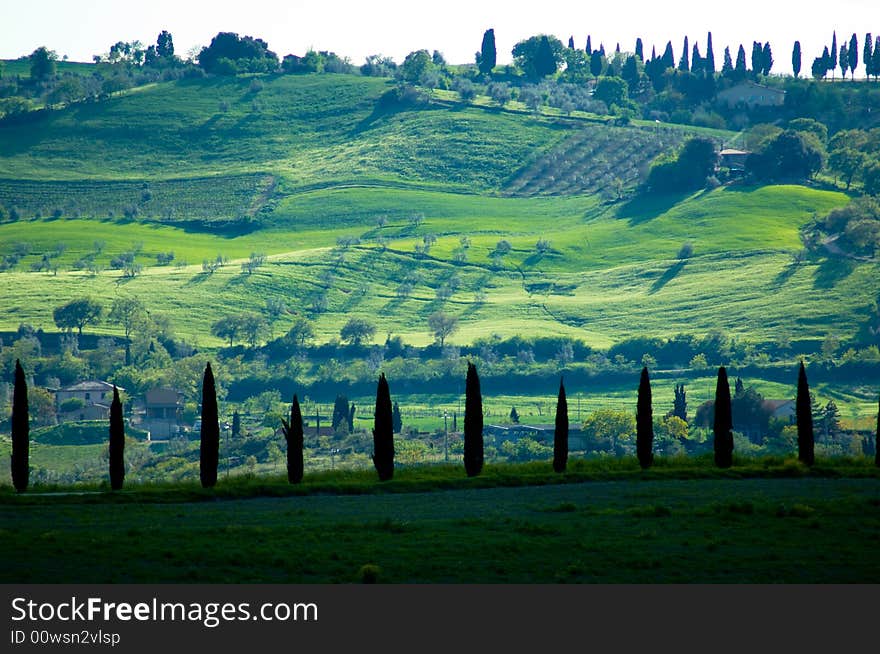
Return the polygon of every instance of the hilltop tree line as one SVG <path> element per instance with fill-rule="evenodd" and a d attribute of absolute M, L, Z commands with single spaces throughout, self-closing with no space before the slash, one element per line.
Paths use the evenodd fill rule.
<path fill-rule="evenodd" d="M 216 385 L 210 361 L 205 368 L 201 386 L 200 481 L 203 488 L 211 488 L 217 484 L 220 441 L 220 427 Z M 11 425 L 12 452 L 10 461 L 13 486 L 20 493 L 29 486 L 29 407 L 27 382 L 20 361 L 16 360 Z M 468 361 L 465 389 L 465 398 L 463 464 L 468 477 L 480 476 L 484 463 L 484 432 L 482 391 L 476 366 Z M 385 374 L 381 372 L 377 385 L 374 417 L 372 461 L 381 482 L 392 480 L 394 471 L 394 421 L 390 390 Z M 715 465 L 721 468 L 730 468 L 734 463 L 733 408 L 726 369 L 722 365 L 718 370 L 713 413 L 713 443 Z M 640 376 L 635 414 L 636 456 L 642 469 L 650 468 L 654 462 L 654 435 L 653 406 L 650 375 L 647 367 L 643 367 Z M 812 466 L 815 460 L 812 398 L 802 360 L 798 372 L 795 416 L 798 460 L 806 466 Z M 287 443 L 287 466 L 289 484 L 302 482 L 304 470 L 302 413 L 295 393 L 290 410 L 290 420 L 281 419 L 283 435 Z M 119 393 L 115 385 L 109 424 L 109 473 L 111 490 L 121 490 L 125 475 L 124 448 L 124 427 Z M 569 450 L 568 437 L 568 409 L 564 384 L 560 379 L 553 444 L 552 468 L 560 475 L 566 471 Z M 682 412 L 686 415 L 686 395 L 683 387 L 677 387 L 674 413 Z M 875 434 L 875 465 L 880 466 L 880 413 L 878 413 L 878 428 Z"/>

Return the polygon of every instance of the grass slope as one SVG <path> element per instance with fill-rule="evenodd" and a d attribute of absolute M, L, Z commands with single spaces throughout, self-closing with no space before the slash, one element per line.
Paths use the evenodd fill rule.
<path fill-rule="evenodd" d="M 877 583 L 880 573 L 873 551 L 880 528 L 877 478 L 800 478 L 796 465 L 791 468 L 794 478 L 686 478 L 630 470 L 632 476 L 612 481 L 509 487 L 491 480 L 469 479 L 447 467 L 430 471 L 423 483 L 433 488 L 445 478 L 457 477 L 460 489 L 441 492 L 416 492 L 421 472 L 401 473 L 383 489 L 402 485 L 410 491 L 359 495 L 315 494 L 297 497 L 199 502 L 180 501 L 174 494 L 154 497 L 160 503 L 128 502 L 124 496 L 6 497 L 0 508 L 3 526 L 0 550 L 7 564 L 0 573 L 4 583 L 146 583 L 150 582 L 299 583 L 349 583 L 359 581 L 359 571 L 366 563 L 378 566 L 381 583 L 419 583 Z M 539 480 L 538 463 L 509 469 L 529 479 Z M 222 538 L 223 548 L 208 546 Z M 96 548 L 106 554 L 95 559 Z"/>

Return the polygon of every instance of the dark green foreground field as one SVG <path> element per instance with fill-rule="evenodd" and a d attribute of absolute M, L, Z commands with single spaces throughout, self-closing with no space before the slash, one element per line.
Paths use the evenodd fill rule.
<path fill-rule="evenodd" d="M 381 485 L 368 472 L 324 473 L 296 489 L 276 480 L 220 482 L 214 492 L 191 487 L 141 489 L 119 493 L 0 495 L 0 581 L 7 583 L 126 583 L 130 582 L 287 583 L 358 583 L 378 566 L 379 583 L 880 583 L 880 476 L 872 461 L 821 462 L 811 472 L 792 461 L 768 460 L 745 463 L 724 474 L 704 464 L 663 462 L 645 474 L 627 461 L 608 464 L 574 462 L 574 472 L 559 478 L 545 471 L 546 464 L 488 467 L 483 477 L 468 480 L 458 467 L 399 470 L 394 481 Z"/>

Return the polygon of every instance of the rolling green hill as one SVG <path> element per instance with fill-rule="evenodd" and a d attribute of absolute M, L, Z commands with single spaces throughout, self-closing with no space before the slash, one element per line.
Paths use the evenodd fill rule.
<path fill-rule="evenodd" d="M 855 334 L 879 288 L 876 263 L 831 260 L 819 256 L 795 264 L 793 256 L 802 248 L 798 230 L 814 217 L 849 201 L 844 194 L 797 186 L 725 187 L 685 197 L 610 199 L 633 184 L 652 157 L 684 140 L 686 128 L 611 126 L 596 121 L 511 112 L 454 102 L 404 105 L 384 101 L 390 81 L 341 74 L 176 81 L 142 87 L 101 102 L 78 104 L 22 124 L 0 126 L 0 205 L 16 209 L 18 220 L 0 223 L 0 257 L 19 252 L 20 259 L 5 266 L 0 329 L 15 329 L 22 321 L 52 331 L 52 308 L 72 297 L 91 295 L 108 303 L 119 294 L 135 295 L 172 318 L 178 334 L 207 346 L 221 343 L 209 334 L 210 323 L 231 312 L 261 309 L 273 296 L 315 319 L 319 339 L 330 340 L 353 314 L 377 324 L 377 341 L 392 333 L 415 345 L 429 343 L 426 317 L 439 309 L 461 318 L 456 343 L 494 334 L 560 334 L 605 347 L 625 337 L 722 330 L 750 341 L 818 339 L 831 331 L 843 337 Z M 132 249 L 146 269 L 132 280 L 108 268 L 113 257 Z M 269 255 L 267 263 L 250 275 L 237 265 L 255 251 Z M 221 254 L 231 262 L 213 274 L 203 273 L 200 262 Z M 92 257 L 98 274 L 72 269 L 78 261 Z M 683 243 L 692 243 L 693 256 L 685 261 L 675 258 Z M 156 254 L 174 252 L 172 265 L 156 266 Z M 30 272 L 49 253 L 51 272 Z M 274 327 L 277 334 L 295 319 L 291 314 Z M 495 250 L 502 238 L 512 246 L 505 255 Z M 93 331 L 119 333 L 118 326 L 104 324 Z"/>

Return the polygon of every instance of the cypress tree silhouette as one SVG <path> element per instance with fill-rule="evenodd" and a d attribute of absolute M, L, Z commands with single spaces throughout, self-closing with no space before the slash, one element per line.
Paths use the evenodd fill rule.
<path fill-rule="evenodd" d="M 210 363 L 207 363 L 204 375 L 202 389 L 202 401 L 200 447 L 200 479 L 202 487 L 211 488 L 216 484 L 219 459 L 219 421 L 215 382 Z"/>
<path fill-rule="evenodd" d="M 494 29 L 489 29 L 484 32 L 478 59 L 478 67 L 481 73 L 486 74 L 490 74 L 496 63 L 497 56 Z"/>
<path fill-rule="evenodd" d="M 233 413 L 231 431 L 231 437 L 234 439 L 240 436 L 240 415 L 237 409 Z"/>
<path fill-rule="evenodd" d="M 287 444 L 287 460 L 288 480 L 290 484 L 300 483 L 303 477 L 304 469 L 303 454 L 304 436 L 302 415 L 297 395 L 294 394 L 291 407 L 290 423 L 282 418 L 282 428 Z"/>
<path fill-rule="evenodd" d="M 714 458 L 716 466 L 723 468 L 732 467 L 733 438 L 732 431 L 732 407 L 729 383 L 725 367 L 721 366 L 718 370 L 714 407 L 715 413 L 713 426 L 714 440 Z"/>
<path fill-rule="evenodd" d="M 27 385 L 23 369 L 18 358 L 15 367 L 12 415 L 11 420 L 11 437 L 12 441 L 11 460 L 11 474 L 14 487 L 17 491 L 22 492 L 27 488 L 29 480 L 29 410 Z"/>
<path fill-rule="evenodd" d="M 111 490 L 120 490 L 123 486 L 125 474 L 124 453 L 125 438 L 122 406 L 116 386 L 114 384 L 114 392 L 110 410 L 109 439 L 109 471 Z"/>
<path fill-rule="evenodd" d="M 374 449 L 372 459 L 380 480 L 385 481 L 392 479 L 394 470 L 394 450 L 392 406 L 389 387 L 383 372 L 378 380 L 374 418 L 374 427 L 373 431 Z"/>
<path fill-rule="evenodd" d="M 569 427 L 567 401 L 563 380 L 561 377 L 558 396 L 555 420 L 553 469 L 556 473 L 561 473 L 566 470 L 568 457 L 568 435 Z"/>
<path fill-rule="evenodd" d="M 466 472 L 469 477 L 479 475 L 482 469 L 484 460 L 483 441 L 483 415 L 480 382 L 475 365 L 468 361 L 468 366 L 466 378 L 464 428 L 464 463 Z"/>
<path fill-rule="evenodd" d="M 402 429 L 402 417 L 400 411 L 399 405 L 396 401 L 393 404 L 392 413 L 392 417 L 393 433 L 400 433 Z"/>
<path fill-rule="evenodd" d="M 636 417 L 637 439 L 637 455 L 640 465 L 644 469 L 648 468 L 653 462 L 653 431 L 652 406 L 650 380 L 647 367 L 643 367 L 638 392 Z"/>
<path fill-rule="evenodd" d="M 687 422 L 687 399 L 685 386 L 682 384 L 677 384 L 674 389 L 674 402 L 673 415 L 686 422 Z"/>
<path fill-rule="evenodd" d="M 796 415 L 798 439 L 798 459 L 806 465 L 811 466 L 814 461 L 814 439 L 812 411 L 809 388 L 803 361 L 800 361 L 796 403 Z"/>
<path fill-rule="evenodd" d="M 875 465 L 880 467 L 880 400 L 878 400 L 878 410 L 877 425 L 875 435 Z"/>

